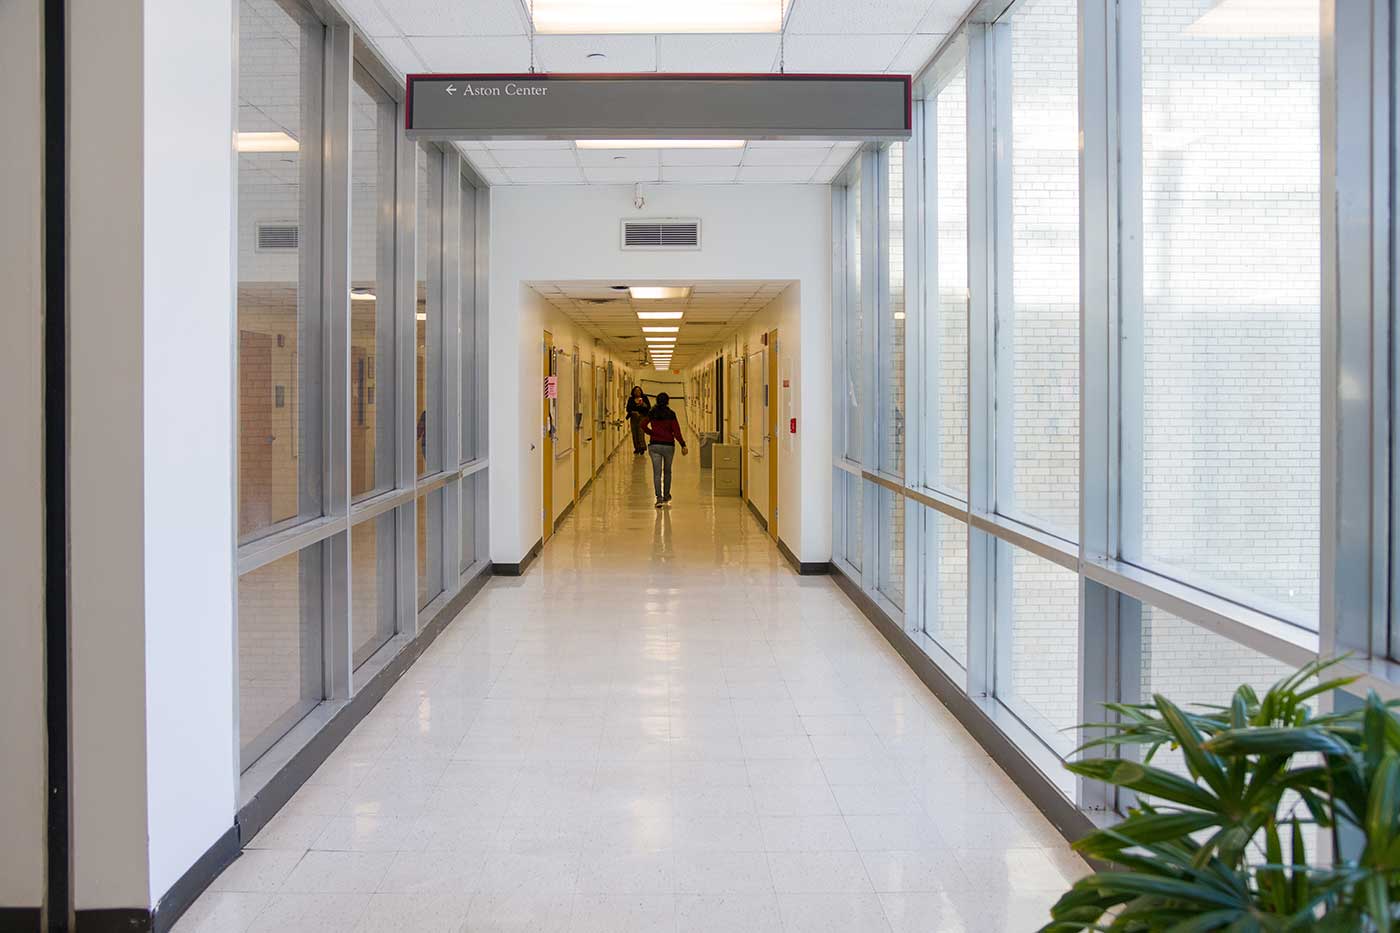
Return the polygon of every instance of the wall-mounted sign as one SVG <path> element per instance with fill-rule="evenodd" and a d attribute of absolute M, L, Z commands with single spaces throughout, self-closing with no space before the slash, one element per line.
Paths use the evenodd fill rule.
<path fill-rule="evenodd" d="M 909 138 L 912 124 L 911 77 L 906 75 L 735 74 L 425 74 L 407 76 L 406 125 L 409 137 L 436 139 L 825 139 L 900 140 Z"/>
<path fill-rule="evenodd" d="M 555 374 L 545 377 L 545 383 L 544 390 L 546 399 L 558 399 L 558 378 Z"/>

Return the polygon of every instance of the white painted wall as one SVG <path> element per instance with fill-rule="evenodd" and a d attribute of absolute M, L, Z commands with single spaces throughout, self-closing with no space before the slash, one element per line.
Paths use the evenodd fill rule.
<path fill-rule="evenodd" d="M 41 212 L 42 109 L 40 64 L 41 0 L 16 0 L 0 4 L 0 61 L 5 62 L 5 80 L 0 83 L 0 125 L 7 128 L 0 141 L 0 281 L 5 282 L 7 311 L 0 315 L 0 387 L 6 400 L 0 415 L 0 528 L 0 592 L 5 593 L 6 609 L 0 619 L 0 683 L 4 683 L 5 701 L 0 707 L 0 820 L 5 842 L 0 847 L 0 907 L 39 907 L 44 895 L 45 758 L 42 525 L 42 321 Z"/>
<path fill-rule="evenodd" d="M 74 895 L 77 909 L 150 906 L 234 821 L 236 763 L 233 729 L 232 341 L 232 0 L 189 6 L 174 0 L 85 1 L 71 5 L 70 278 Z"/>
<path fill-rule="evenodd" d="M 154 903 L 232 825 L 237 795 L 233 702 L 234 578 L 233 378 L 232 149 L 233 0 L 144 0 L 145 95 L 144 100 L 144 387 L 146 708 L 151 898 Z"/>
<path fill-rule="evenodd" d="M 518 562 L 539 536 L 541 503 L 538 396 L 542 378 L 540 346 L 541 310 L 528 300 L 522 282 L 594 279 L 615 282 L 781 279 L 799 282 L 798 298 L 805 377 L 795 384 L 806 425 L 798 455 L 803 517 L 800 539 L 789 542 L 803 561 L 829 560 L 831 538 L 830 194 L 826 186 L 746 185 L 742 186 L 661 186 L 648 189 L 646 211 L 633 209 L 631 187 L 511 187 L 492 189 L 490 343 L 492 360 L 518 360 L 517 379 L 512 380 L 505 365 L 492 368 L 490 443 L 492 462 L 491 559 L 498 562 Z M 635 217 L 699 217 L 702 222 L 703 249 L 696 251 L 622 251 L 618 245 L 620 220 Z"/>

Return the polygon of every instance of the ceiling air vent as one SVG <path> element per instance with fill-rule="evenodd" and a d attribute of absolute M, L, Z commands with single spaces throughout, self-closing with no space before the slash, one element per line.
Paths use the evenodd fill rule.
<path fill-rule="evenodd" d="M 296 250 L 299 245 L 299 229 L 296 223 L 266 223 L 256 225 L 256 248 L 260 251 L 277 251 Z"/>
<path fill-rule="evenodd" d="M 691 219 L 657 219 L 653 220 L 622 220 L 622 248 L 636 250 L 695 250 L 700 248 L 699 233 L 700 221 Z"/>

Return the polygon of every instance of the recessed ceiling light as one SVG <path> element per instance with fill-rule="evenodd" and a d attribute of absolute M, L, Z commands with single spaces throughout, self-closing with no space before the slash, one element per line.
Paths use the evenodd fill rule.
<path fill-rule="evenodd" d="M 575 140 L 576 147 L 580 149 L 727 149 L 742 148 L 745 144 L 745 140 L 711 139 L 707 140 L 663 139 L 600 139 L 598 140 Z"/>
<path fill-rule="evenodd" d="M 678 299 L 688 298 L 692 290 L 690 286 L 678 287 L 662 286 L 629 287 L 631 299 L 639 300 Z"/>
<path fill-rule="evenodd" d="M 533 0 L 533 20 L 536 33 L 604 34 L 655 33 L 775 33 L 781 31 L 785 2 L 771 0 L 611 0 L 605 3 L 594 0 Z"/>
<path fill-rule="evenodd" d="M 645 326 L 641 328 L 644 333 L 656 333 L 660 334 L 671 333 L 678 333 L 680 327 L 674 326 Z"/>
<path fill-rule="evenodd" d="M 681 320 L 685 312 L 680 311 L 637 311 L 637 317 L 641 320 Z"/>
<path fill-rule="evenodd" d="M 238 132 L 237 137 L 237 148 L 239 152 L 261 152 L 265 153 L 284 152 L 299 152 L 299 142 L 285 132 L 279 131 L 272 132 Z"/>
<path fill-rule="evenodd" d="M 374 292 L 362 289 L 353 289 L 350 294 L 350 300 L 368 301 L 372 301 L 376 300 L 376 296 Z"/>

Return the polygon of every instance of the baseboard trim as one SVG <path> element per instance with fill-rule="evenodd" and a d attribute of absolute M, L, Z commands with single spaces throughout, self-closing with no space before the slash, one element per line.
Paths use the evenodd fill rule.
<path fill-rule="evenodd" d="M 833 564 L 830 569 L 832 578 L 900 655 L 919 678 L 1067 841 L 1073 842 L 1098 829 L 1091 818 L 1063 796 L 1054 785 L 989 718 L 915 643 L 860 587 Z"/>
<path fill-rule="evenodd" d="M 154 928 L 154 916 L 152 911 L 144 908 L 104 908 L 98 909 L 75 910 L 74 915 L 74 933 L 151 933 Z"/>
<path fill-rule="evenodd" d="M 559 516 L 554 520 L 553 528 L 557 531 L 559 527 L 573 511 L 577 500 L 571 500 L 566 506 Z"/>
<path fill-rule="evenodd" d="M 40 933 L 42 922 L 42 907 L 0 907 L 0 930 L 15 933 Z"/>
<path fill-rule="evenodd" d="M 759 523 L 762 528 L 766 531 L 768 527 L 768 523 L 766 518 L 754 504 L 745 495 L 744 500 L 749 510 Z"/>
<path fill-rule="evenodd" d="M 831 565 L 829 561 L 815 562 L 801 562 L 783 540 L 779 537 L 777 544 L 779 551 L 798 574 L 805 576 L 825 575 L 831 573 Z"/>
<path fill-rule="evenodd" d="M 522 575 L 542 550 L 543 546 L 543 539 L 537 541 L 520 561 L 515 563 L 491 563 L 491 573 L 496 576 L 502 576 L 517 577 Z"/>
<path fill-rule="evenodd" d="M 152 928 L 155 933 L 168 933 L 178 920 L 220 873 L 241 855 L 238 825 L 229 827 L 220 837 L 175 883 L 160 899 L 155 907 Z"/>
<path fill-rule="evenodd" d="M 470 581 L 420 630 L 419 634 L 363 686 L 310 741 L 293 756 L 238 812 L 236 823 L 240 847 L 254 836 L 284 805 L 370 711 L 487 582 L 490 573 L 485 568 Z"/>

